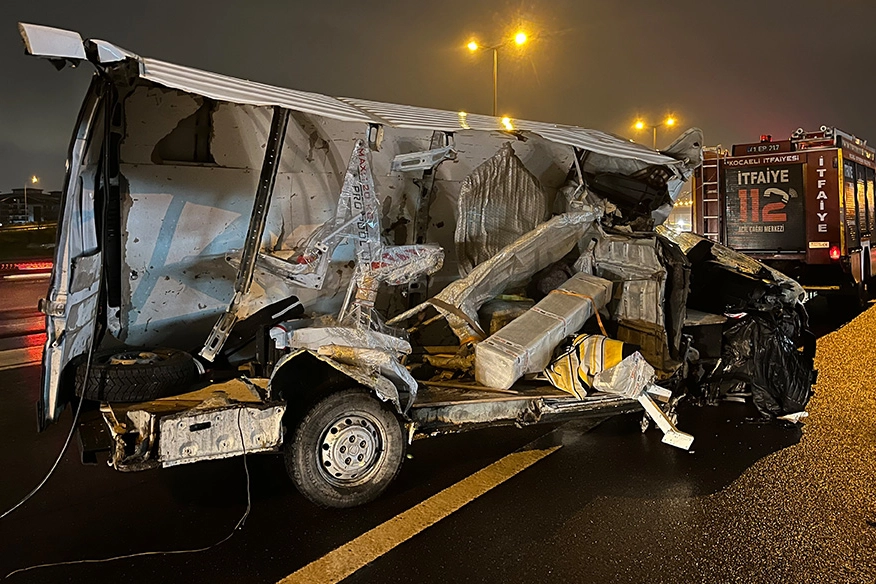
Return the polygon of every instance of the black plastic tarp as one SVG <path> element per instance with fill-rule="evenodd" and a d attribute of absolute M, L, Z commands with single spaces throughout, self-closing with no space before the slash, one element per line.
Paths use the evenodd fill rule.
<path fill-rule="evenodd" d="M 725 329 L 721 371 L 710 380 L 719 383 L 721 393 L 741 389 L 743 384 L 751 391 L 753 401 L 760 413 L 768 419 L 804 410 L 811 396 L 816 373 L 813 369 L 815 346 L 815 337 L 802 326 L 798 315 L 783 311 L 779 317 L 772 313 L 749 313 Z"/>

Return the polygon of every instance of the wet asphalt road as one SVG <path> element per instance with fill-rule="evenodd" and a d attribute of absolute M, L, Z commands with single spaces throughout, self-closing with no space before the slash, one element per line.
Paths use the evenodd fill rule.
<path fill-rule="evenodd" d="M 876 366 L 876 312 L 874 308 L 818 343 L 819 382 L 804 429 L 747 423 L 755 409 L 747 404 L 726 403 L 716 407 L 684 407 L 678 426 L 697 437 L 691 454 L 661 444 L 658 430 L 640 433 L 637 414 L 613 418 L 587 433 L 574 423 L 524 429 L 487 430 L 415 443 L 398 479 L 380 500 L 363 508 L 344 511 L 320 511 L 305 501 L 286 479 L 281 458 L 268 455 L 247 457 L 253 507 L 244 527 L 221 546 L 196 554 L 142 557 L 105 563 L 46 568 L 13 575 L 8 582 L 274 582 L 523 446 L 563 447 L 353 574 L 345 582 L 727 582 L 876 582 Z M 246 509 L 246 474 L 241 458 L 132 474 L 121 474 L 104 466 L 81 466 L 73 446 L 41 492 L 0 523 L 0 574 L 38 563 L 97 558 L 145 551 L 206 547 L 226 536 Z M 43 434 L 35 434 L 34 410 L 39 372 L 32 366 L 0 371 L 0 506 L 4 511 L 39 482 L 60 449 L 70 425 L 71 413 Z"/>

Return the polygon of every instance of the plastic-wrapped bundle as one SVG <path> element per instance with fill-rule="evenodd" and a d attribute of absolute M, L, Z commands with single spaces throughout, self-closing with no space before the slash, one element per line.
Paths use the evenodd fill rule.
<path fill-rule="evenodd" d="M 488 260 L 478 265 L 465 277 L 451 283 L 435 296 L 440 304 L 431 304 L 447 318 L 448 323 L 462 343 L 483 338 L 471 324 L 477 320 L 477 311 L 486 301 L 494 298 L 510 287 L 524 282 L 538 271 L 559 260 L 574 248 L 585 232 L 599 216 L 599 212 L 586 206 L 582 211 L 562 214 L 554 217 L 519 238 Z M 392 318 L 387 324 L 399 323 L 423 311 L 430 305 L 428 301 Z M 458 310 L 447 310 L 448 305 Z"/>
<path fill-rule="evenodd" d="M 554 349 L 570 334 L 576 333 L 596 311 L 605 306 L 611 296 L 612 286 L 610 281 L 587 274 L 578 273 L 538 303 L 534 307 L 476 346 L 475 377 L 480 384 L 490 387 L 507 389 L 525 374 L 542 371 L 549 363 Z"/>
<path fill-rule="evenodd" d="M 492 257 L 503 248 L 534 228 L 545 219 L 548 210 L 546 197 L 537 180 L 526 168 L 514 152 L 510 144 L 506 142 L 498 153 L 475 169 L 462 183 L 458 200 L 458 216 L 455 235 L 460 275 L 465 276 L 476 266 Z"/>

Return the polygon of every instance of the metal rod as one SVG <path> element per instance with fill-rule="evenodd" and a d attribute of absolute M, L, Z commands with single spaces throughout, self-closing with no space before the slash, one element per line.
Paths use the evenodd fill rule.
<path fill-rule="evenodd" d="M 253 278 L 254 270 L 278 171 L 280 158 L 291 111 L 275 105 L 265 149 L 265 153 L 240 264 L 234 286 L 235 293 L 225 313 L 218 319 L 199 354 L 211 363 L 221 350 L 237 320 L 237 315 L 244 297 L 249 293 Z"/>

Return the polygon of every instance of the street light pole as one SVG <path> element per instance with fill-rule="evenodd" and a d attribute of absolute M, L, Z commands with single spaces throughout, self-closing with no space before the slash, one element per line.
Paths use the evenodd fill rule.
<path fill-rule="evenodd" d="M 652 130 L 652 148 L 657 151 L 657 129 L 663 125 L 670 127 L 674 126 L 676 122 L 676 118 L 669 116 L 661 124 L 650 125 L 646 124 L 641 120 L 636 121 L 634 125 L 635 129 L 640 131 L 649 126 Z"/>
<path fill-rule="evenodd" d="M 495 45 L 487 46 L 482 46 L 473 40 L 468 43 L 467 47 L 472 53 L 481 50 L 488 50 L 492 51 L 493 63 L 492 75 L 493 91 L 492 116 L 498 117 L 498 50 L 512 41 L 517 45 L 522 47 L 528 40 L 527 34 L 523 32 L 518 32 L 510 41 L 506 41 Z"/>
<path fill-rule="evenodd" d="M 497 118 L 498 115 L 498 91 L 497 87 L 498 83 L 498 46 L 492 47 L 493 57 L 493 108 L 492 115 Z"/>
<path fill-rule="evenodd" d="M 25 223 L 30 223 L 29 218 L 30 219 L 28 210 L 27 201 L 27 182 L 25 182 L 24 187 L 24 207 Z M 34 174 L 29 181 L 35 185 L 39 180 Z"/>

